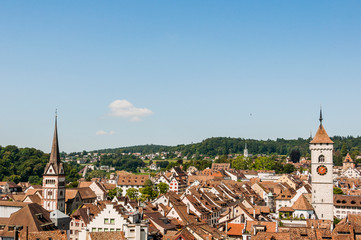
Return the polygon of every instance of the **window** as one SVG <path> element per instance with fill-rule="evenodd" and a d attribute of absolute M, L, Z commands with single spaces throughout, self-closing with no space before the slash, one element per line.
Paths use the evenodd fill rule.
<path fill-rule="evenodd" d="M 318 159 L 319 161 L 318 162 L 320 163 L 325 161 L 325 159 L 324 155 L 320 155 Z"/>
<path fill-rule="evenodd" d="M 108 232 L 108 228 L 104 228 L 104 232 Z"/>
<path fill-rule="evenodd" d="M 102 232 L 102 228 L 98 228 L 98 232 Z"/>
<path fill-rule="evenodd" d="M 115 224 L 115 219 L 110 219 L 110 224 Z"/>
<path fill-rule="evenodd" d="M 96 232 L 96 228 L 92 228 L 92 232 Z"/>
<path fill-rule="evenodd" d="M 104 224 L 109 224 L 109 219 L 107 218 L 104 219 Z"/>

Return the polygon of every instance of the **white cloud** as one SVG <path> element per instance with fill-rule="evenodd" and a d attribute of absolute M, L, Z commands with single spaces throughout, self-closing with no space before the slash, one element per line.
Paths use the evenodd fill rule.
<path fill-rule="evenodd" d="M 126 118 L 133 122 L 141 121 L 142 119 L 141 117 L 147 116 L 153 113 L 152 111 L 146 108 L 138 108 L 133 105 L 133 104 L 126 100 L 114 100 L 109 106 L 110 111 L 109 115 L 111 116 L 120 117 Z"/>
<path fill-rule="evenodd" d="M 103 130 L 100 130 L 96 132 L 96 135 L 112 135 L 116 133 L 112 130 L 108 132 Z"/>

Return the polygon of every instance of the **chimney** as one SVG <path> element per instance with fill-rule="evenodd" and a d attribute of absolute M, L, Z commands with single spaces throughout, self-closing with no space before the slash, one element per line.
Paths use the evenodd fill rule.
<path fill-rule="evenodd" d="M 256 218 L 256 211 L 257 210 L 253 209 L 253 217 Z"/>

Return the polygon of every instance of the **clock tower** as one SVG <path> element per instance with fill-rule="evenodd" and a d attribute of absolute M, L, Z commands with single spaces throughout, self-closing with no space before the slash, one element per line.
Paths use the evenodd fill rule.
<path fill-rule="evenodd" d="M 326 131 L 323 126 L 322 121 L 322 111 L 320 111 L 320 124 L 316 134 L 312 141 L 310 142 L 311 158 L 312 189 L 312 205 L 315 211 L 315 213 L 318 219 L 333 220 L 333 141 L 329 137 Z"/>

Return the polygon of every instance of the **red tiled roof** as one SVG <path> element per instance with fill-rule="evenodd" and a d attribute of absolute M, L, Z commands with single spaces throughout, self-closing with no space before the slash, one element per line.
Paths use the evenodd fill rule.
<path fill-rule="evenodd" d="M 330 144 L 334 143 L 329 137 L 327 133 L 322 124 L 321 123 L 316 134 L 312 141 L 309 143 L 330 143 Z"/>
<path fill-rule="evenodd" d="M 343 162 L 348 163 L 346 162 L 351 162 L 352 164 L 353 161 L 348 152 Z"/>
<path fill-rule="evenodd" d="M 244 228 L 244 224 L 228 223 L 228 225 L 227 234 L 233 236 L 242 236 L 242 232 Z"/>
<path fill-rule="evenodd" d="M 293 205 L 292 208 L 295 210 L 314 210 L 312 206 L 308 200 L 306 199 L 305 194 L 302 194 L 296 201 Z"/>
<path fill-rule="evenodd" d="M 149 175 L 139 175 L 128 173 L 123 173 L 119 175 L 118 174 L 118 178 L 117 185 L 136 186 L 144 186 L 145 182 L 149 179 Z"/>

